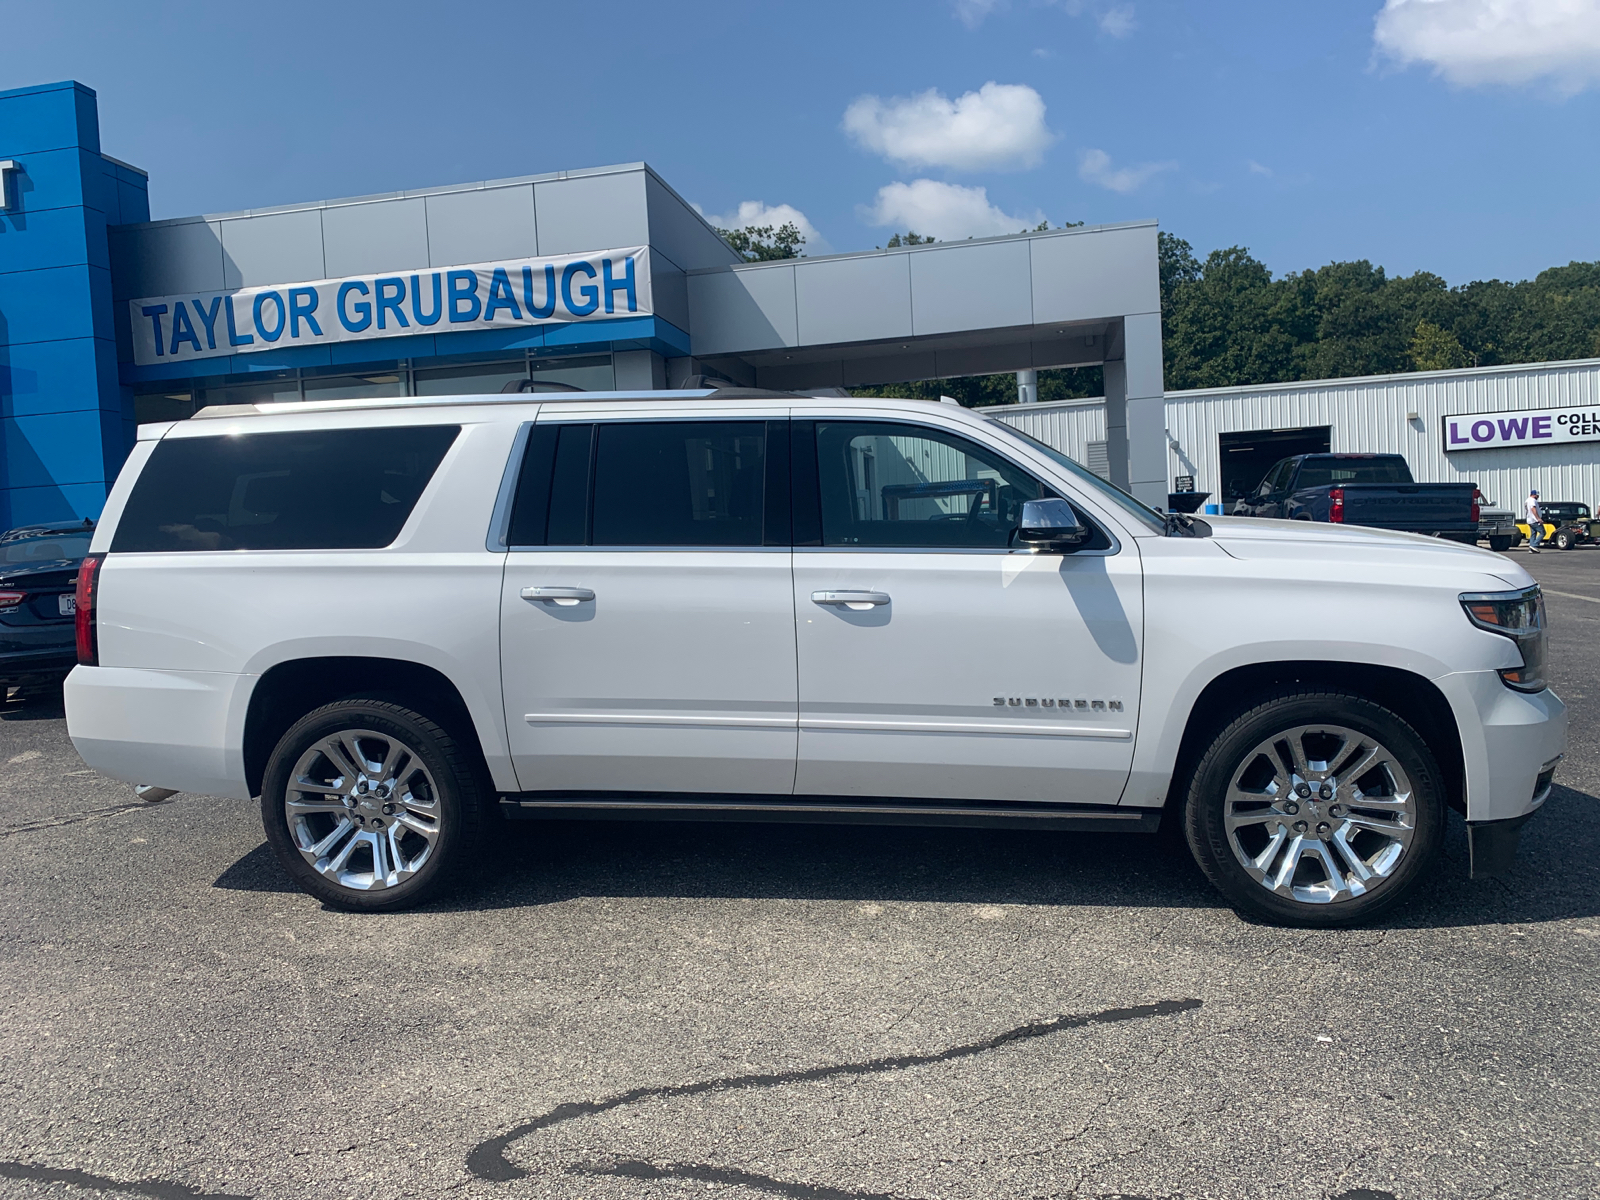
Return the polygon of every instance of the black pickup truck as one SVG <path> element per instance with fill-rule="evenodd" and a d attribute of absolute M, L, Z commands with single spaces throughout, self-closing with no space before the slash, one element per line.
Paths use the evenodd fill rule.
<path fill-rule="evenodd" d="M 1473 483 L 1414 483 L 1406 460 L 1401 455 L 1324 453 L 1295 456 L 1278 462 L 1267 474 L 1254 495 L 1237 500 L 1233 513 L 1239 515 L 1351 524 L 1444 537 L 1474 545 L 1477 539 L 1481 495 Z"/>

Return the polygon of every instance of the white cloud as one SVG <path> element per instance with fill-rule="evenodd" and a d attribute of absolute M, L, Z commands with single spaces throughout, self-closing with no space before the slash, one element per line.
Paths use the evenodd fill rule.
<path fill-rule="evenodd" d="M 1253 174 L 1257 174 L 1270 177 L 1274 175 L 1274 171 L 1269 167 L 1262 164 L 1254 160 L 1247 160 L 1247 166 L 1249 171 Z"/>
<path fill-rule="evenodd" d="M 1002 85 L 992 81 L 953 100 L 932 89 L 914 96 L 883 99 L 872 94 L 858 98 L 845 111 L 842 127 L 861 145 L 898 164 L 911 167 L 937 166 L 968 170 L 1035 166 L 1054 136 L 1045 124 L 1045 104 L 1038 92 L 1025 85 Z"/>
<path fill-rule="evenodd" d="M 1175 169 L 1177 164 L 1173 162 L 1146 163 L 1135 167 L 1113 168 L 1110 156 L 1101 149 L 1087 149 L 1080 156 L 1079 174 L 1082 179 L 1119 193 L 1132 193 L 1156 174 Z"/>
<path fill-rule="evenodd" d="M 1402 64 L 1426 63 L 1447 80 L 1460 85 L 1525 84 L 1546 78 L 1569 95 L 1600 81 L 1600 0 L 1387 0 L 1375 21 L 1374 38 L 1377 48 Z"/>
<path fill-rule="evenodd" d="M 1109 9 L 1100 16 L 1099 21 L 1100 29 L 1109 36 L 1116 38 L 1122 38 L 1131 34 L 1136 27 L 1133 5 L 1121 5 Z"/>
<path fill-rule="evenodd" d="M 769 206 L 760 201 L 743 201 L 734 213 L 723 215 L 702 214 L 715 228 L 731 230 L 754 226 L 758 227 L 771 226 L 776 229 L 787 223 L 793 223 L 805 238 L 804 252 L 812 256 L 831 253 L 832 247 L 815 228 L 803 212 L 788 204 Z"/>
<path fill-rule="evenodd" d="M 1014 234 L 1035 226 L 1044 219 L 1041 212 L 1011 215 L 990 204 L 984 187 L 967 187 L 926 179 L 919 179 L 908 183 L 898 182 L 887 185 L 878 191 L 875 205 L 863 211 L 863 216 L 871 225 L 915 232 L 943 241 Z"/>
<path fill-rule="evenodd" d="M 1003 4 L 1003 0 L 953 0 L 952 8 L 956 17 L 971 30 L 977 28 L 987 16 Z"/>

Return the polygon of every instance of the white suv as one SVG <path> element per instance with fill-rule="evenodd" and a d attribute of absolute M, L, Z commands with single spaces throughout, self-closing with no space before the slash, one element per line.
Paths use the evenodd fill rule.
<path fill-rule="evenodd" d="M 1545 800 L 1565 738 L 1565 706 L 1544 684 L 1543 607 L 1532 578 L 1496 554 L 1410 535 L 1298 522 L 1163 517 L 1017 430 L 948 404 L 724 391 L 292 403 L 212 408 L 183 423 L 145 427 L 110 496 L 79 583 L 79 664 L 65 686 L 70 735 L 87 764 L 133 783 L 261 801 L 266 835 L 287 869 L 313 895 L 344 908 L 391 909 L 416 903 L 472 863 L 474 845 L 500 817 L 614 817 L 865 822 L 1140 832 L 1180 820 L 1199 865 L 1234 906 L 1275 921 L 1336 926 L 1390 907 L 1438 856 L 1448 807 L 1467 817 L 1475 872 L 1503 869 L 1522 821 Z"/>

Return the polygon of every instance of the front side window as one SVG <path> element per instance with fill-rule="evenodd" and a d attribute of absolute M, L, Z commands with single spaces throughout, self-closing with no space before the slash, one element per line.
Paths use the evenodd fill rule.
<path fill-rule="evenodd" d="M 132 489 L 112 541 L 111 552 L 378 548 L 392 544 L 461 428 L 457 425 L 268 432 L 164 439 L 156 446 Z"/>
<path fill-rule="evenodd" d="M 817 422 L 816 441 L 823 546 L 1008 549 L 1020 518 L 1022 504 L 1049 494 L 1038 480 L 997 454 L 954 434 L 928 427 L 886 422 Z"/>
<path fill-rule="evenodd" d="M 658 421 L 536 425 L 530 437 L 512 513 L 509 544 L 522 546 L 555 545 L 713 547 L 759 546 L 773 541 L 768 525 L 768 423 L 757 421 Z"/>

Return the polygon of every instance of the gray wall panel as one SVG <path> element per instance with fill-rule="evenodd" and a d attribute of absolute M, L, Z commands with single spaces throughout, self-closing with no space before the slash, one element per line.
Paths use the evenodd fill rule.
<path fill-rule="evenodd" d="M 845 378 L 842 362 L 835 361 L 823 363 L 763 366 L 756 372 L 756 386 L 776 390 L 786 390 L 797 388 L 845 387 Z"/>
<path fill-rule="evenodd" d="M 913 251 L 906 255 L 910 272 L 914 332 L 920 335 L 1033 324 L 1028 239 Z"/>
<path fill-rule="evenodd" d="M 320 209 L 308 209 L 221 221 L 224 258 L 224 287 L 232 288 L 315 280 L 328 276 L 324 264 Z"/>
<path fill-rule="evenodd" d="M 794 268 L 793 264 L 754 269 L 689 275 L 688 285 L 692 343 L 695 355 L 728 354 L 798 345 Z"/>
<path fill-rule="evenodd" d="M 649 256 L 651 289 L 655 313 L 685 331 L 690 331 L 691 323 L 686 275 L 673 262 L 652 247 Z"/>
<path fill-rule="evenodd" d="M 640 170 L 621 173 L 586 176 L 536 183 L 534 189 L 541 255 L 576 253 L 648 244 L 649 236 L 644 172 Z"/>
<path fill-rule="evenodd" d="M 1031 343 L 1011 343 L 999 345 L 953 349 L 942 349 L 937 352 L 938 377 L 990 374 L 1031 368 L 1034 364 L 1034 351 Z"/>
<path fill-rule="evenodd" d="M 836 259 L 798 260 L 795 269 L 798 334 L 803 344 L 816 345 L 912 336 L 909 254 L 890 254 Z"/>
<path fill-rule="evenodd" d="M 1084 320 L 1160 310 L 1156 227 L 1147 226 L 1128 229 L 1111 229 L 1030 239 L 1034 321 L 1041 324 L 1056 321 Z"/>
<path fill-rule="evenodd" d="M 108 230 L 112 268 L 113 296 L 119 300 L 206 291 L 224 287 L 223 250 L 218 225 L 201 220 L 176 224 L 114 227 Z"/>
<path fill-rule="evenodd" d="M 322 217 L 325 268 L 329 277 L 417 269 L 429 265 L 427 212 L 423 199 L 404 199 L 383 202 L 337 206 L 324 209 Z"/>
<path fill-rule="evenodd" d="M 931 351 L 912 351 L 878 357 L 849 360 L 842 364 L 843 387 L 850 387 L 933 378 L 938 374 L 935 356 Z"/>
<path fill-rule="evenodd" d="M 451 266 L 537 255 L 538 243 L 532 185 L 437 194 L 426 197 L 430 266 Z"/>
<path fill-rule="evenodd" d="M 710 230 L 694 211 L 657 179 L 644 173 L 650 243 L 685 271 L 718 267 L 743 261 L 739 255 Z"/>

